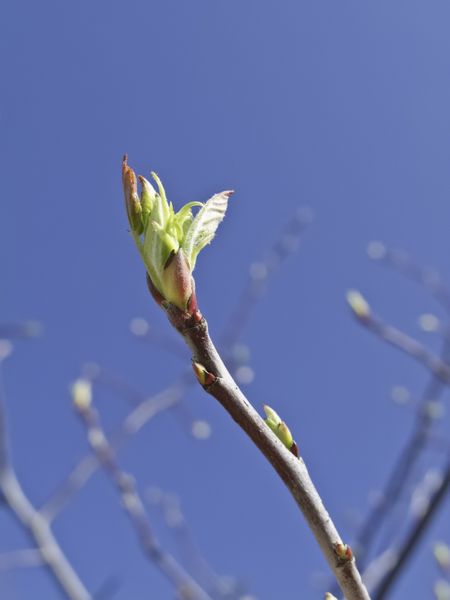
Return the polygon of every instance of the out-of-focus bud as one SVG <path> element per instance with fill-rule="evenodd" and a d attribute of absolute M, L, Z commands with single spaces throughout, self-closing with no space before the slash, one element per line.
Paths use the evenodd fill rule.
<path fill-rule="evenodd" d="M 355 290 L 349 290 L 346 295 L 346 297 L 348 304 L 356 318 L 360 320 L 365 321 L 369 320 L 371 315 L 371 311 L 370 307 L 368 303 L 359 291 Z"/>
<path fill-rule="evenodd" d="M 297 444 L 296 444 L 290 431 L 285 422 L 283 422 L 277 413 L 269 405 L 263 405 L 263 409 L 266 415 L 265 422 L 280 440 L 286 448 L 292 452 L 297 457 L 299 456 Z"/>
<path fill-rule="evenodd" d="M 435 559 L 439 566 L 442 570 L 450 572 L 450 548 L 447 544 L 443 542 L 439 542 L 434 545 L 433 552 Z"/>
<path fill-rule="evenodd" d="M 337 598 L 333 595 L 331 593 L 327 592 L 325 595 L 325 600 L 337 600 Z"/>
<path fill-rule="evenodd" d="M 199 202 L 190 202 L 175 213 L 172 203 L 168 203 L 163 185 L 156 174 L 151 174 L 158 187 L 158 191 L 143 177 L 139 176 L 141 187 L 141 195 L 140 200 L 137 191 L 137 180 L 134 171 L 129 167 L 125 155 L 122 167 L 123 183 L 127 213 L 133 237 L 147 270 L 152 294 L 160 304 L 168 303 L 192 315 L 197 308 L 194 290 L 195 286 L 192 276 L 197 256 L 201 249 L 211 241 L 219 224 L 225 215 L 228 199 L 232 192 L 223 192 L 214 196 L 204 204 Z M 193 207 L 200 207 L 195 216 L 191 213 Z"/>
<path fill-rule="evenodd" d="M 78 379 L 73 383 L 71 387 L 72 401 L 74 406 L 77 410 L 82 411 L 87 410 L 91 406 L 92 400 L 92 387 L 90 381 L 83 379 Z"/>
<path fill-rule="evenodd" d="M 440 579 L 434 584 L 433 589 L 436 600 L 450 600 L 450 583 L 443 579 Z"/>

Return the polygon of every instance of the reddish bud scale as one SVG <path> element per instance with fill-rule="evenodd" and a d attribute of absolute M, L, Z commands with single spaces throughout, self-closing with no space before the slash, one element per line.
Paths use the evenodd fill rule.
<path fill-rule="evenodd" d="M 290 450 L 291 453 L 298 458 L 299 458 L 299 450 L 297 445 L 295 441 L 294 441 L 292 445 L 289 450 Z"/>
<path fill-rule="evenodd" d="M 353 558 L 353 552 L 350 546 L 346 544 L 338 543 L 337 542 L 334 546 L 334 550 L 338 558 L 343 561 L 347 562 L 352 560 Z"/>

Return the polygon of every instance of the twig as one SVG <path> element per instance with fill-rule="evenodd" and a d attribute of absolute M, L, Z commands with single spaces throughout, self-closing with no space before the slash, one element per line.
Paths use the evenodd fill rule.
<path fill-rule="evenodd" d="M 44 565 L 42 557 L 38 550 L 34 549 L 23 549 L 25 550 L 11 551 L 0 554 L 0 571 L 4 572 L 10 570 L 40 566 Z"/>
<path fill-rule="evenodd" d="M 149 398 L 137 405 L 123 421 L 120 427 L 112 436 L 111 446 L 115 450 L 119 449 L 129 437 L 137 432 L 155 417 L 177 403 L 184 392 L 183 378 L 177 383 L 173 384 L 161 392 Z M 86 483 L 98 469 L 100 465 L 95 454 L 90 453 L 80 459 L 68 476 L 52 494 L 41 508 L 40 513 L 50 521 L 54 520 L 73 497 Z"/>
<path fill-rule="evenodd" d="M 446 468 L 440 484 L 434 492 L 429 501 L 428 508 L 423 514 L 412 526 L 401 546 L 397 551 L 395 559 L 390 565 L 386 573 L 381 577 L 381 581 L 376 591 L 373 596 L 373 600 L 384 600 L 391 588 L 413 553 L 417 548 L 418 544 L 428 525 L 437 512 L 450 488 L 450 462 Z"/>
<path fill-rule="evenodd" d="M 430 352 L 419 342 L 405 333 L 391 325 L 385 323 L 375 316 L 371 315 L 366 319 L 359 319 L 360 323 L 379 337 L 384 341 L 405 353 L 420 363 L 437 378 L 448 384 L 450 383 L 450 367 L 444 360 Z"/>
<path fill-rule="evenodd" d="M 445 283 L 439 273 L 430 268 L 424 267 L 415 262 L 409 255 L 402 251 L 394 250 L 387 248 L 382 242 L 371 242 L 367 250 L 370 258 L 374 260 L 378 260 L 387 266 L 393 268 L 410 279 L 420 284 L 431 293 L 446 311 L 448 314 L 450 311 L 450 291 Z"/>
<path fill-rule="evenodd" d="M 193 363 L 201 367 L 206 375 L 203 387 L 220 402 L 230 415 L 247 434 L 272 465 L 285 483 L 304 515 L 347 600 L 369 600 L 369 595 L 363 584 L 353 559 L 339 560 L 336 549 L 342 542 L 336 529 L 322 502 L 311 480 L 303 460 L 295 458 L 271 431 L 241 391 L 229 373 L 209 336 L 206 321 L 196 313 L 192 316 L 182 312 L 172 305 L 166 305 L 166 312 L 172 324 L 182 335 L 193 354 Z"/>
<path fill-rule="evenodd" d="M 63 552 L 52 532 L 49 522 L 34 507 L 24 492 L 19 482 L 11 464 L 8 453 L 8 445 L 5 421 L 4 406 L 4 397 L 3 382 L 0 380 L 0 490 L 3 500 L 35 546 L 54 581 L 67 598 L 71 600 L 90 600 L 91 596 L 86 589 L 75 571 Z M 0 378 L 1 376 L 1 360 L 0 362 Z"/>
<path fill-rule="evenodd" d="M 171 555 L 160 546 L 153 533 L 142 501 L 138 493 L 133 477 L 119 468 L 113 448 L 107 439 L 103 430 L 97 413 L 90 403 L 75 402 L 75 406 L 86 428 L 88 441 L 92 450 L 98 461 L 102 466 L 120 495 L 122 505 L 130 520 L 145 554 L 175 588 L 180 597 L 191 600 L 212 600 L 209 596 L 192 578 Z"/>
<path fill-rule="evenodd" d="M 225 327 L 221 345 L 224 349 L 224 355 L 230 365 L 232 359 L 232 347 L 238 339 L 251 314 L 251 309 L 262 294 L 269 277 L 295 249 L 300 237 L 312 219 L 308 208 L 299 208 L 293 218 L 289 221 L 272 247 L 261 260 L 250 266 L 248 279 L 245 284 L 240 297 Z M 179 405 L 187 389 L 195 383 L 190 370 L 183 372 L 175 383 L 151 398 L 140 400 L 140 394 L 126 383 L 96 365 L 92 366 L 87 365 L 84 376 L 91 380 L 96 380 L 113 385 L 116 389 L 125 393 L 136 407 L 124 421 L 112 439 L 113 448 L 117 450 L 129 436 L 135 433 L 157 414 L 168 408 Z M 99 468 L 98 462 L 94 455 L 87 455 L 80 460 L 67 477 L 50 496 L 40 510 L 50 520 L 54 519 Z"/>
<path fill-rule="evenodd" d="M 181 508 L 179 499 L 175 496 L 169 494 L 158 488 L 151 488 L 147 490 L 146 497 L 149 503 L 157 507 L 161 510 L 164 520 L 168 528 L 173 530 L 183 553 L 185 564 L 189 565 L 189 570 L 215 600 L 241 600 L 244 596 L 244 591 L 239 589 L 241 583 L 236 579 L 223 578 L 215 571 L 199 550 Z M 256 600 L 256 597 L 246 594 L 245 598 Z"/>

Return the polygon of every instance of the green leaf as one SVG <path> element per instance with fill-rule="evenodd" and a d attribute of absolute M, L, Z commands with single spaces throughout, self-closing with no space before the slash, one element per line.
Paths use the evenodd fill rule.
<path fill-rule="evenodd" d="M 186 232 L 182 247 L 189 262 L 191 270 L 194 270 L 197 255 L 204 247 L 211 242 L 214 237 L 217 227 L 224 218 L 228 203 L 228 199 L 232 192 L 226 191 L 215 195 L 204 204 L 192 221 Z"/>

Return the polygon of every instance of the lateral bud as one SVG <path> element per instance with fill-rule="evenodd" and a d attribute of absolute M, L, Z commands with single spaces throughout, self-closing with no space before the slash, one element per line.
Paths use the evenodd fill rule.
<path fill-rule="evenodd" d="M 217 380 L 216 376 L 206 370 L 206 368 L 201 364 L 197 362 L 193 362 L 192 364 L 194 372 L 199 382 L 202 386 L 208 386 L 212 384 Z"/>
<path fill-rule="evenodd" d="M 288 450 L 298 458 L 299 456 L 298 446 L 294 440 L 290 430 L 284 421 L 282 421 L 278 414 L 269 405 L 263 405 L 263 409 L 266 415 L 265 423 L 273 432 Z"/>
<path fill-rule="evenodd" d="M 371 310 L 369 304 L 359 291 L 355 290 L 349 290 L 346 295 L 347 302 L 355 317 L 359 320 L 364 321 L 368 321 L 371 316 Z"/>
<path fill-rule="evenodd" d="M 72 383 L 71 389 L 72 401 L 75 409 L 80 412 L 87 411 L 85 410 L 89 409 L 92 403 L 92 389 L 90 381 L 81 378 Z"/>
<path fill-rule="evenodd" d="M 346 544 L 342 543 L 338 543 L 334 544 L 334 549 L 335 553 L 340 561 L 347 562 L 351 561 L 354 557 L 353 552 L 350 546 Z"/>

